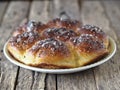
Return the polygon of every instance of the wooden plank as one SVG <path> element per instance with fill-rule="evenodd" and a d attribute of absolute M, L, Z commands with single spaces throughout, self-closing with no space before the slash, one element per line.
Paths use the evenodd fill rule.
<path fill-rule="evenodd" d="M 12 29 L 16 26 L 26 17 L 29 5 L 29 3 L 27 2 L 23 2 L 17 1 L 19 2 L 12 1 L 12 3 L 11 1 L 7 10 L 3 19 L 3 22 L 1 23 L 0 32 L 0 51 L 1 49 L 0 56 L 1 54 L 0 58 L 1 57 L 0 65 L 1 71 L 0 82 L 0 86 L 1 90 L 14 90 L 15 86 L 16 79 L 18 67 L 14 65 L 7 60 L 6 59 L 4 55 L 3 54 L 3 46 L 10 35 L 10 33 L 14 30 Z"/>
<path fill-rule="evenodd" d="M 57 75 L 57 89 L 60 90 L 96 90 L 95 82 L 94 80 L 93 73 L 92 69 L 87 71 L 81 72 L 80 72 L 73 74 L 61 75 Z M 54 17 L 58 17 L 61 12 L 66 12 L 71 18 L 75 19 L 80 20 L 81 16 L 80 16 L 81 14 L 79 10 L 80 10 L 79 6 L 78 6 L 79 4 L 77 0 L 65 0 L 64 2 L 60 0 L 54 0 L 53 7 L 53 13 L 52 11 L 51 16 L 53 15 Z"/>
<path fill-rule="evenodd" d="M 31 9 L 33 10 L 30 11 L 30 15 L 29 19 L 32 20 L 38 21 L 47 22 L 49 19 L 50 21 L 50 18 L 48 14 L 49 14 L 48 7 L 49 9 L 49 3 L 51 3 L 51 1 L 34 1 L 32 4 Z"/>
<path fill-rule="evenodd" d="M 58 90 L 96 90 L 95 81 L 93 76 L 92 69 L 91 69 L 81 72 L 70 74 L 62 75 L 58 75 L 57 78 L 57 82 Z"/>
<path fill-rule="evenodd" d="M 4 16 L 4 14 L 6 10 L 8 3 L 9 2 L 1 2 L 0 5 L 0 26 L 2 21 L 2 20 Z M 0 59 L 1 61 L 1 57 L 2 57 L 0 52 Z M 0 70 L 0 76 L 1 74 L 1 68 Z M 1 43 L 0 45 L 1 47 Z M 1 63 L 0 62 L 0 64 L 1 64 Z"/>
<path fill-rule="evenodd" d="M 116 66 L 114 66 L 114 71 L 116 71 L 115 76 L 114 74 L 115 78 L 113 78 L 113 81 L 117 81 L 115 82 L 114 83 L 114 88 L 115 86 L 116 90 L 119 90 L 120 88 L 120 61 L 119 63 L 120 57 L 120 24 L 119 26 L 120 20 L 120 1 L 112 2 L 114 1 L 107 2 L 106 1 L 102 2 L 102 3 L 105 9 L 106 14 L 110 22 L 110 26 L 114 29 L 114 31 L 116 34 L 118 38 L 116 40 L 117 46 L 118 48 L 116 54 L 115 60 L 118 60 L 114 62 L 112 62 L 116 64 Z M 110 7 L 111 4 L 112 7 Z"/>
<path fill-rule="evenodd" d="M 1 24 L 2 19 L 6 10 L 8 3 L 9 2 L 0 2 L 0 24 Z"/>
<path fill-rule="evenodd" d="M 23 68 L 20 68 L 17 82 L 16 86 L 16 90 L 44 90 L 45 86 L 45 74 L 41 73 L 34 72 Z"/>
<path fill-rule="evenodd" d="M 119 58 L 120 60 L 119 56 L 120 50 L 119 48 L 115 56 L 109 61 L 104 64 L 99 66 L 95 68 L 94 67 L 94 72 L 97 88 L 99 90 L 119 90 L 120 88 L 120 78 L 119 80 L 120 76 L 120 67 Z M 105 12 L 105 10 L 99 1 L 85 1 L 84 3 L 83 1 L 82 10 L 82 15 L 83 23 L 85 24 L 87 23 L 95 25 L 102 27 L 105 32 L 117 41 L 118 39 L 115 32 L 114 32 L 112 27 L 111 26 L 110 22 L 107 16 L 106 15 L 107 9 Z M 110 4 L 109 3 L 109 7 L 113 8 L 114 7 Z M 109 9 L 108 13 L 110 11 Z"/>
<path fill-rule="evenodd" d="M 55 86 L 56 84 L 54 75 L 49 75 L 49 74 L 47 75 L 44 73 L 35 72 L 21 68 L 20 67 L 18 78 L 17 84 L 16 86 L 16 90 L 45 90 L 43 89 L 50 90 L 55 90 L 56 86 Z M 51 1 L 33 1 L 31 5 L 31 9 L 30 11 L 29 18 L 27 19 L 31 20 L 35 20 L 38 21 L 47 22 L 50 18 L 48 14 L 49 13 L 47 9 L 49 8 L 49 3 L 51 3 Z"/>
<path fill-rule="evenodd" d="M 57 86 L 55 85 L 57 84 L 56 81 L 57 83 L 56 79 L 56 75 L 54 74 L 47 74 L 46 79 L 46 83 L 45 90 L 57 90 Z"/>
<path fill-rule="evenodd" d="M 110 28 L 111 26 L 114 30 L 114 33 L 115 31 L 118 37 L 119 38 L 120 38 L 120 24 L 119 26 L 120 20 L 120 1 L 117 1 L 113 2 L 115 1 L 111 1 L 107 2 L 109 1 L 106 1 L 102 2 L 102 3 L 105 9 L 106 14 L 110 22 Z M 115 41 L 118 42 L 119 41 L 120 43 L 120 40 L 119 39 Z M 112 7 L 111 8 L 111 6 L 112 6 Z M 119 47 L 120 49 L 120 46 Z"/>
<path fill-rule="evenodd" d="M 72 0 L 68 1 L 70 0 L 65 0 L 64 2 L 60 0 L 54 0 L 53 7 L 52 16 L 55 16 L 53 18 L 57 17 L 61 14 L 59 13 L 66 12 L 66 14 L 68 14 L 71 18 L 80 20 L 81 16 L 80 15 L 80 10 L 79 12 L 80 8 L 77 6 L 80 5 L 78 1 L 77 0 L 73 1 L 75 0 Z"/>

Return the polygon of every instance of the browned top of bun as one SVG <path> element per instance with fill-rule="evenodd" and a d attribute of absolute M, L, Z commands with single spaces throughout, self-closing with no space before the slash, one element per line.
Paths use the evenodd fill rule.
<path fill-rule="evenodd" d="M 72 44 L 81 52 L 87 52 L 88 53 L 96 51 L 102 49 L 106 48 L 105 47 L 103 43 L 104 42 L 102 42 L 96 38 L 91 34 L 81 34 L 81 36 L 77 37 L 71 39 Z"/>
<path fill-rule="evenodd" d="M 42 57 L 48 56 L 52 56 L 50 57 L 54 56 L 58 56 L 62 57 L 67 56 L 69 55 L 69 51 L 67 47 L 64 43 L 53 38 L 48 38 L 46 39 L 38 41 L 34 46 L 33 44 L 33 46 L 29 51 L 33 53 L 34 53 L 34 54 L 39 52 L 39 57 L 41 57 L 44 56 Z"/>
<path fill-rule="evenodd" d="M 68 40 L 72 37 L 74 37 L 78 35 L 72 30 L 68 30 L 64 28 L 48 28 L 50 29 L 46 29 L 42 34 L 43 37 L 46 38 L 51 38 L 52 37 L 63 41 L 67 41 Z"/>
<path fill-rule="evenodd" d="M 33 45 L 34 43 L 40 39 L 40 35 L 38 33 L 31 31 L 29 32 L 25 32 L 16 36 L 12 37 L 9 41 L 9 42 L 11 45 L 20 49 L 27 49 Z"/>
<path fill-rule="evenodd" d="M 55 27 L 56 28 L 65 28 L 75 30 L 82 25 L 81 24 L 79 21 L 70 19 L 63 19 L 57 18 L 55 19 L 54 19 L 48 22 L 47 25 L 51 28 Z"/>
<path fill-rule="evenodd" d="M 83 25 L 80 29 L 79 27 L 78 33 L 83 34 L 91 34 L 99 38 L 100 39 L 104 39 L 102 38 L 106 37 L 106 35 L 101 28 L 98 27 L 93 25 L 85 24 L 87 25 Z"/>
<path fill-rule="evenodd" d="M 42 33 L 40 32 L 47 28 L 47 25 L 41 23 L 41 22 L 30 21 L 26 23 L 21 26 L 17 27 L 15 31 L 13 32 L 13 36 L 17 36 L 19 34 L 23 34 L 21 33 L 33 31 L 35 32 Z"/>

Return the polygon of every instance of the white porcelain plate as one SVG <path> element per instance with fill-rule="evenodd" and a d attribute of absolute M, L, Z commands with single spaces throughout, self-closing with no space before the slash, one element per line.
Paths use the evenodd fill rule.
<path fill-rule="evenodd" d="M 109 60 L 110 60 L 111 57 L 115 54 L 116 50 L 116 46 L 115 41 L 111 38 L 109 36 L 110 44 L 110 53 L 107 55 L 102 59 L 101 59 L 94 63 L 84 66 L 76 68 L 68 69 L 46 69 L 35 67 L 29 66 L 22 63 L 21 63 L 13 58 L 9 53 L 6 46 L 7 46 L 7 41 L 6 44 L 4 46 L 4 54 L 8 60 L 14 64 L 24 68 L 27 69 L 31 70 L 45 73 L 60 74 L 72 73 L 81 71 L 89 69 L 95 67 L 104 63 Z"/>

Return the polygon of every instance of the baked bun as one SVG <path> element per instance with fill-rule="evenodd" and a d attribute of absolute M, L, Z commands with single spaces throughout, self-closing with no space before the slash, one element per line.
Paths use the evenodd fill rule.
<path fill-rule="evenodd" d="M 105 44 L 106 48 L 108 48 L 109 40 L 108 42 L 108 37 L 105 33 L 105 32 L 102 31 L 102 29 L 96 26 L 87 24 L 88 25 L 84 25 L 80 28 L 79 28 L 77 32 L 79 35 L 84 34 L 91 34 L 96 38 L 98 39 Z"/>
<path fill-rule="evenodd" d="M 29 64 L 35 66 L 49 68 L 67 68 L 76 67 L 75 57 L 70 49 L 70 48 L 67 47 L 64 43 L 64 42 L 57 40 L 53 38 L 46 38 L 48 39 L 41 40 L 39 41 L 29 49 L 26 53 L 26 60 L 25 58 L 26 62 L 24 63 Z"/>
<path fill-rule="evenodd" d="M 77 35 L 73 30 L 69 30 L 65 28 L 49 28 L 45 30 L 44 30 L 41 35 L 42 37 L 47 38 L 52 38 L 50 37 L 57 39 L 58 39 L 65 42 L 67 41 L 72 37 L 78 36 Z"/>
<path fill-rule="evenodd" d="M 40 33 L 45 29 L 49 27 L 48 26 L 40 22 L 30 21 L 16 28 L 14 32 L 13 31 L 13 36 L 18 36 L 16 35 L 21 34 L 25 32 L 29 32 L 32 31 Z"/>
<path fill-rule="evenodd" d="M 82 26 L 82 25 L 79 21 L 68 19 L 62 19 L 58 18 L 48 22 L 47 24 L 43 24 L 39 22 L 31 21 L 27 23 L 26 23 L 18 28 L 13 32 L 13 36 L 10 39 L 7 46 L 8 50 L 13 57 L 17 60 L 27 65 L 43 68 L 48 68 L 52 69 L 61 68 L 71 68 L 80 67 L 98 60 L 106 55 L 109 51 L 108 46 L 109 48 L 109 42 L 108 37 L 100 28 L 96 26 L 86 25 Z"/>
<path fill-rule="evenodd" d="M 102 58 L 104 56 L 108 53 L 108 51 L 105 46 L 103 42 L 97 38 L 96 38 L 91 34 L 81 34 L 80 36 L 72 38 L 70 41 L 70 43 L 72 47 L 76 52 L 76 56 L 78 59 L 78 65 L 82 66 L 93 62 L 97 60 L 98 59 Z"/>
<path fill-rule="evenodd" d="M 48 22 L 47 24 L 49 28 L 65 28 L 69 30 L 74 30 L 75 32 L 78 28 L 79 29 L 80 26 L 82 26 L 82 23 L 78 22 L 80 21 L 69 19 L 57 18 L 55 19 L 54 19 Z"/>
<path fill-rule="evenodd" d="M 24 55 L 27 49 L 31 48 L 36 42 L 37 41 L 41 39 L 40 35 L 38 33 L 31 31 L 29 32 L 25 32 L 21 34 L 19 34 L 16 36 L 14 36 L 11 38 L 10 39 L 7 46 L 9 51 L 13 57 L 20 61 L 24 63 L 23 58 L 24 60 Z"/>

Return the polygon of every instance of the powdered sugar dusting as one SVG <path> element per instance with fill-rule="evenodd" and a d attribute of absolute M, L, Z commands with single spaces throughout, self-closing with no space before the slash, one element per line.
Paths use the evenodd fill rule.
<path fill-rule="evenodd" d="M 96 37 L 91 34 L 82 34 L 81 36 L 72 38 L 71 41 L 75 46 L 80 47 L 79 49 L 82 51 L 89 52 L 93 50 L 98 50 L 104 48 L 104 46 L 103 42 L 102 42 L 96 38 Z"/>
<path fill-rule="evenodd" d="M 102 29 L 96 26 L 87 24 L 88 25 L 84 25 L 82 28 L 82 29 L 87 30 L 88 30 L 98 33 L 103 33 Z"/>
<path fill-rule="evenodd" d="M 48 53 L 48 52 L 53 53 L 50 55 L 55 55 L 53 54 L 58 53 L 61 55 L 67 54 L 66 55 L 70 52 L 69 51 L 66 45 L 61 41 L 57 40 L 53 38 L 46 38 L 48 39 L 41 40 L 36 43 L 32 48 L 32 51 L 36 51 L 40 49 L 41 51 L 42 49 L 42 52 Z M 46 51 L 47 49 L 47 52 Z"/>
<path fill-rule="evenodd" d="M 61 41 L 58 41 L 52 38 L 49 38 L 47 39 L 42 40 L 38 42 L 37 41 L 38 47 L 43 47 L 48 48 L 52 46 L 52 47 L 56 49 L 64 45 L 63 44 Z M 34 46 L 34 48 L 35 48 L 35 47 Z"/>
<path fill-rule="evenodd" d="M 72 30 L 68 30 L 64 28 L 51 28 L 44 31 L 44 36 L 47 37 L 53 37 L 57 38 L 61 40 L 61 39 L 64 40 L 70 39 L 72 37 L 76 36 L 76 33 Z"/>
<path fill-rule="evenodd" d="M 21 48 L 21 47 L 24 48 L 28 47 L 30 44 L 34 44 L 34 42 L 40 39 L 40 37 L 38 33 L 30 31 L 31 32 L 25 32 L 22 34 L 20 34 L 16 36 L 11 38 L 9 42 L 10 43 L 13 45 L 14 45 Z"/>

